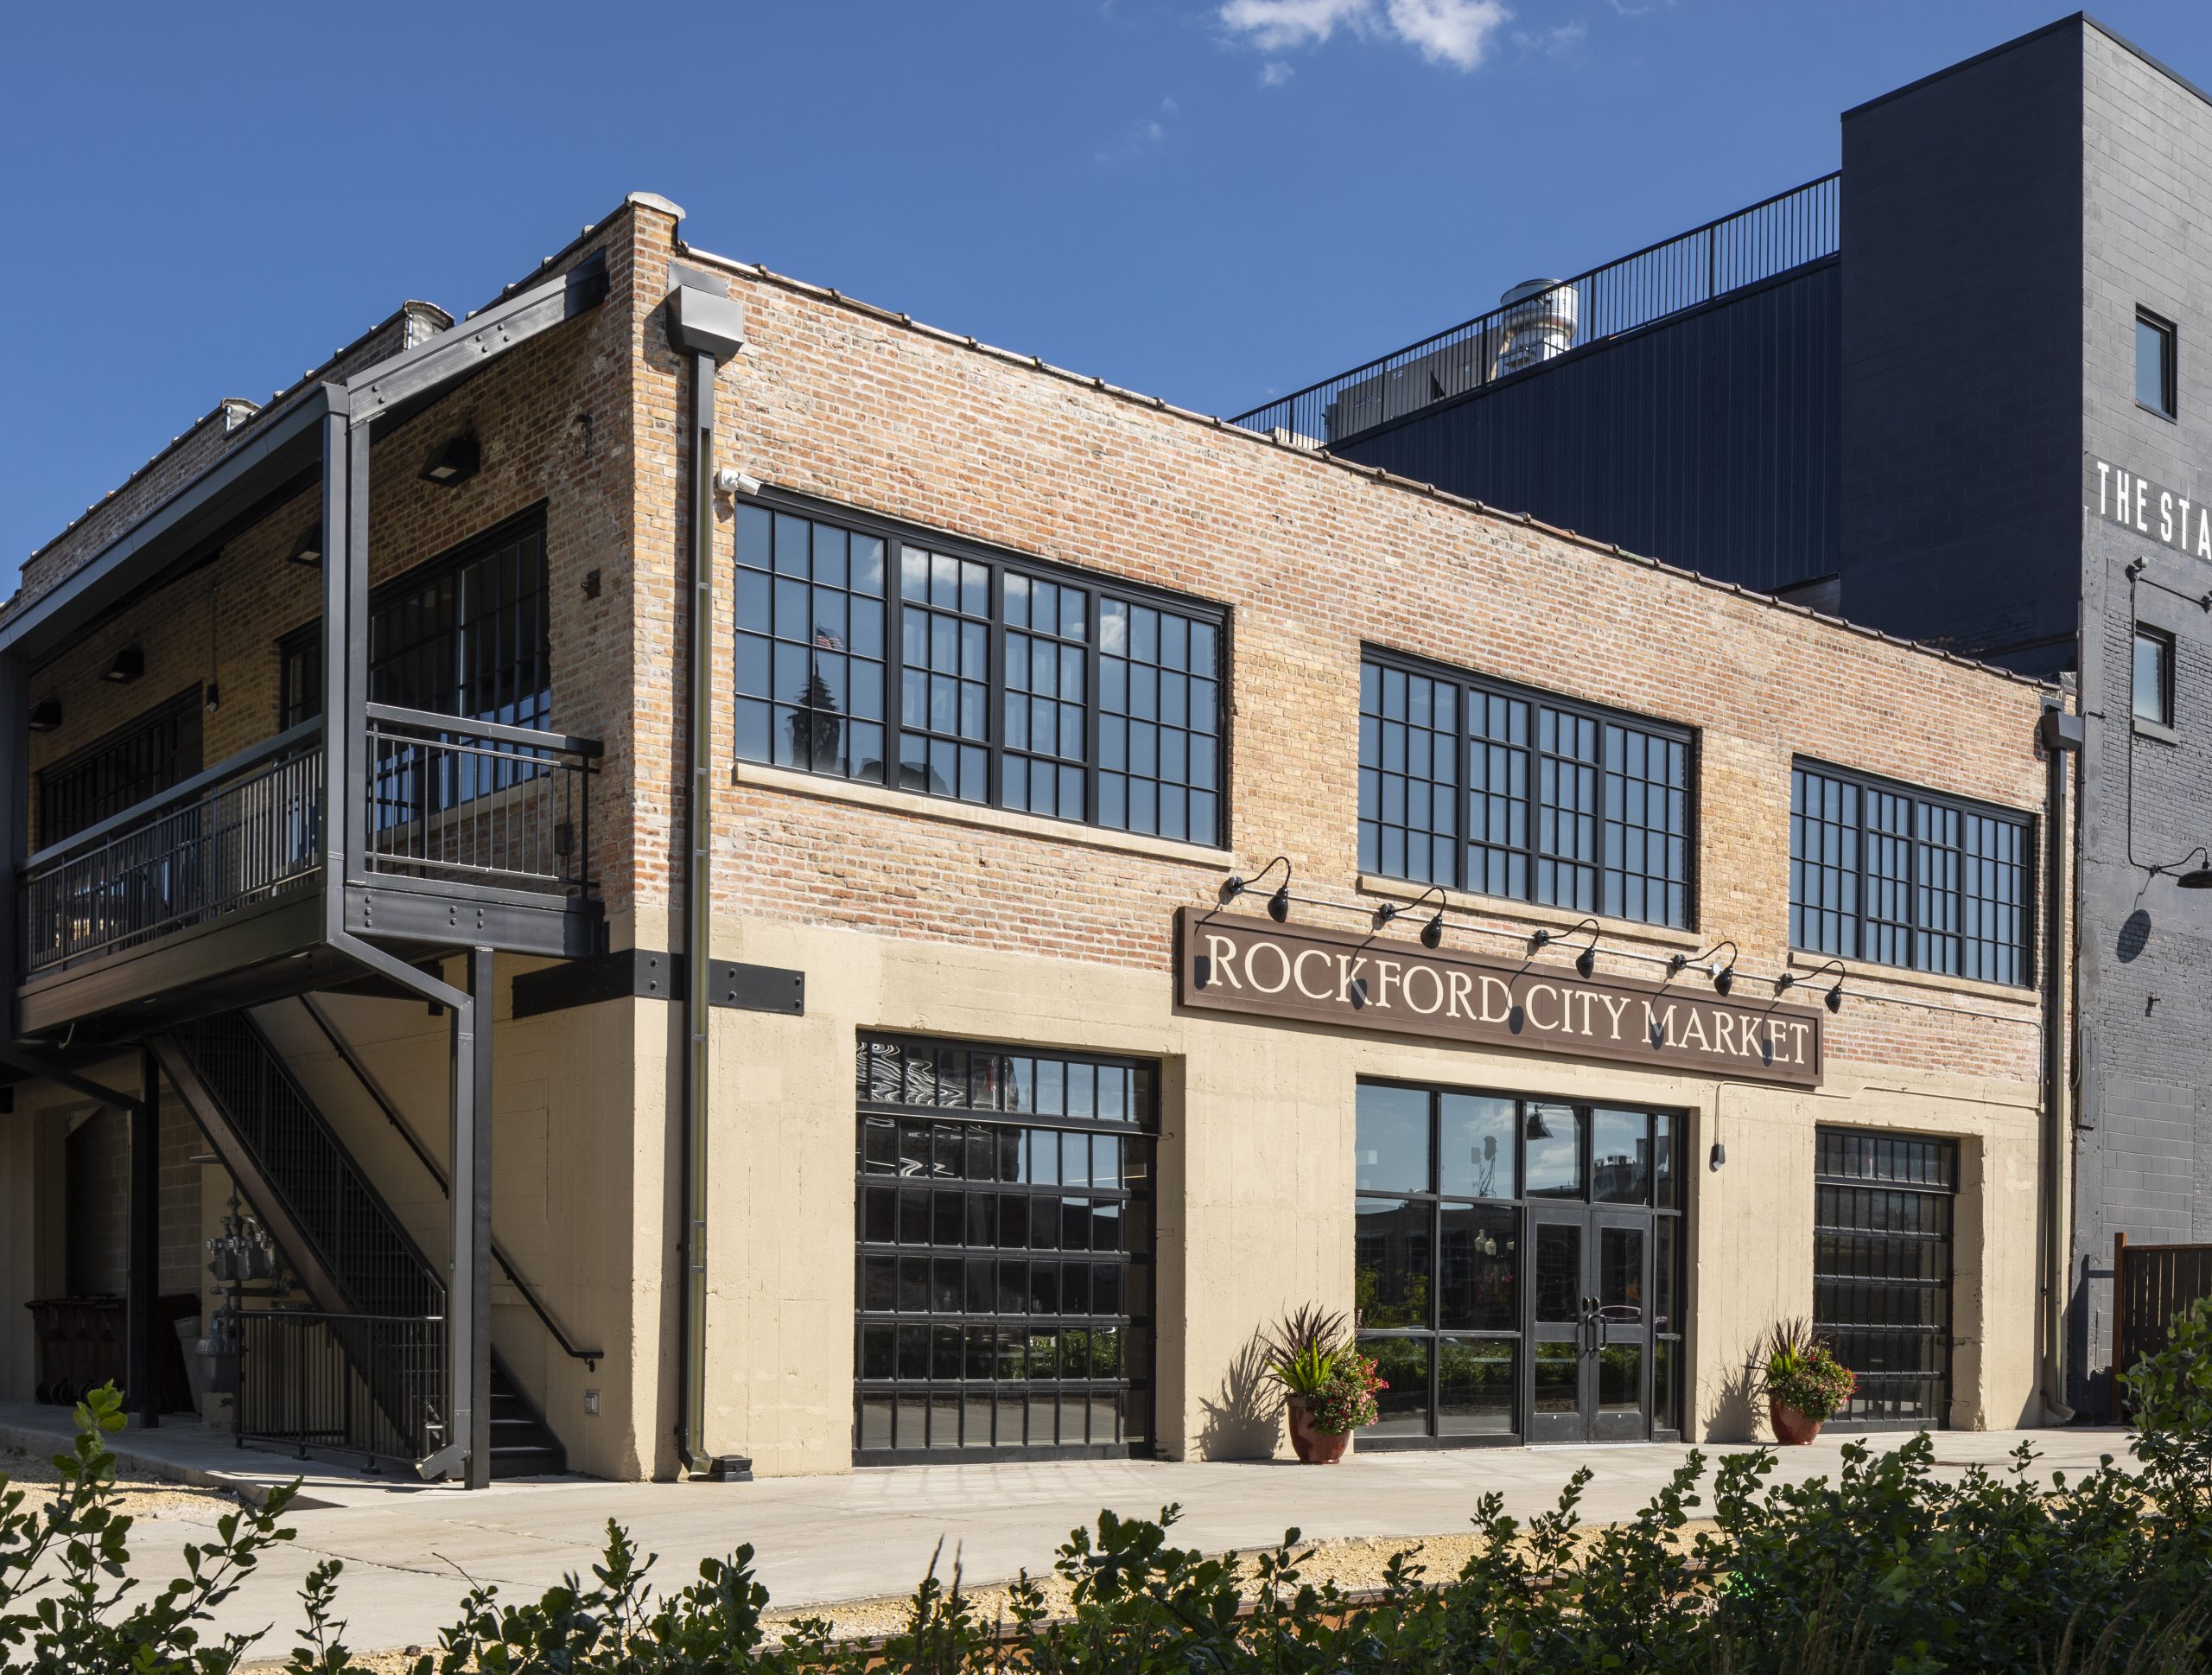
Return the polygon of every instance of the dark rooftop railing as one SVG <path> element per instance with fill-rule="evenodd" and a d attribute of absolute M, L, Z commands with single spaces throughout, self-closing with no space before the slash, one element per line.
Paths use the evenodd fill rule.
<path fill-rule="evenodd" d="M 1287 443 L 1311 448 L 1331 446 L 1437 401 L 1454 397 L 1555 353 L 1624 334 L 1837 252 L 1840 174 L 1831 174 L 1497 309 L 1395 352 L 1236 417 L 1231 423 Z M 1548 332 L 1552 341 L 1540 347 L 1530 341 Z"/>

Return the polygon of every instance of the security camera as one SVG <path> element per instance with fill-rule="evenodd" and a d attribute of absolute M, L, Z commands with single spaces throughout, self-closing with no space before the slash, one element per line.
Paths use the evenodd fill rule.
<path fill-rule="evenodd" d="M 761 492 L 763 485 L 760 480 L 731 467 L 717 468 L 714 479 L 714 487 L 720 494 L 756 495 Z"/>

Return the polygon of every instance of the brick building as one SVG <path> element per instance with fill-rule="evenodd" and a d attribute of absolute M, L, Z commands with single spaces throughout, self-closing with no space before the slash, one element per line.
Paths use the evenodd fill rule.
<path fill-rule="evenodd" d="M 2202 724 L 2212 578 L 2206 443 L 2212 411 L 2197 347 L 2212 300 L 2204 205 L 2212 201 L 2212 94 L 2107 25 L 2078 12 L 1842 112 L 1840 171 L 1562 283 L 1541 283 L 1478 319 L 1242 417 L 1239 424 L 1323 443 L 1332 451 L 1979 659 L 2075 684 L 2083 697 L 2073 1227 L 2068 1284 L 2069 1402 L 2103 1411 L 2113 1349 L 2115 1242 L 2166 1246 L 2212 1241 L 2212 1097 L 2205 1093 L 2212 997 L 2199 978 L 2212 948 L 2203 857 L 2212 744 Z"/>
<path fill-rule="evenodd" d="M 0 1118 L 0 1395 L 50 1379 L 25 1302 L 114 1290 L 141 1406 L 159 1379 L 172 1311 L 219 1383 L 199 1404 L 253 1437 L 378 1453 L 451 1472 L 796 1473 L 962 1455 L 1125 1452 L 1236 1458 L 1283 1445 L 1258 1377 L 1257 1334 L 1306 1302 L 1351 1313 L 1392 1385 L 1363 1448 L 1754 1433 L 1743 1360 L 1776 1319 L 1816 1315 L 1863 1373 L 1847 1423 L 2011 1425 L 2044 1416 L 2063 1179 L 2056 1046 L 2069 880 L 2062 692 L 985 346 L 690 245 L 674 205 L 638 194 L 493 306 L 457 322 L 414 303 L 266 407 L 227 403 L 32 560 L 0 629 L 0 736 L 17 864 L 12 1114 Z M 1921 888 L 1859 908 L 1834 882 L 1862 841 L 1911 850 Z M 184 1247 L 208 1239 L 242 1278 L 217 1302 Z M 1867 959 L 1817 953 L 1819 927 L 1850 913 Z"/>

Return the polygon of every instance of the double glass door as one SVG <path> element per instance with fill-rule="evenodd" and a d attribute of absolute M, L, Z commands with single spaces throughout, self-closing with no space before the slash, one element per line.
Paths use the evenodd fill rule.
<path fill-rule="evenodd" d="M 1641 1441 L 1651 1428 L 1653 1226 L 1649 1213 L 1590 1206 L 1531 1206 L 1530 1322 L 1533 1382 L 1529 1433 L 1530 1442 Z"/>

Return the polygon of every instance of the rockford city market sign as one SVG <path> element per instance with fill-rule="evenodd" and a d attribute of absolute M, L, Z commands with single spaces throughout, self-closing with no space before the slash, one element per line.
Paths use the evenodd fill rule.
<path fill-rule="evenodd" d="M 1725 999 L 1705 987 L 1701 973 L 1670 984 L 1581 978 L 1569 967 L 1485 959 L 1374 936 L 1185 908 L 1177 920 L 1178 999 L 1187 1007 L 1388 1031 L 1560 1054 L 1617 1060 L 1666 1069 L 1813 1086 L 1821 1079 L 1822 1016 L 1807 1007 Z"/>

